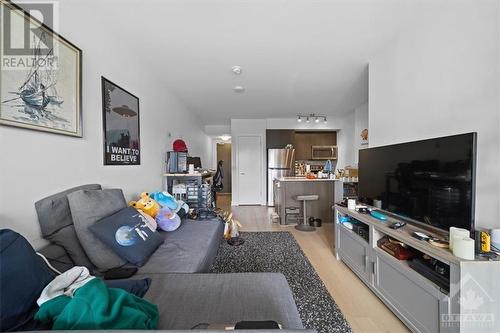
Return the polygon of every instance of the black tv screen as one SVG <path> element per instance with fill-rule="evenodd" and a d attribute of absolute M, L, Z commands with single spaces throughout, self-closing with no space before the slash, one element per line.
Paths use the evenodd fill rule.
<path fill-rule="evenodd" d="M 472 231 L 474 227 L 476 139 L 476 133 L 464 134 L 359 150 L 359 200 L 367 204 L 373 204 L 373 199 L 381 200 L 382 209 L 400 216 L 448 231 L 451 226 L 464 228 Z"/>

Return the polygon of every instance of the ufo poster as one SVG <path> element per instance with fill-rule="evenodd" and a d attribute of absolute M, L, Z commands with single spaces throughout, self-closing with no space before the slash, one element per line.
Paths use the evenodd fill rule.
<path fill-rule="evenodd" d="M 102 78 L 102 98 L 104 138 L 104 165 L 140 165 L 140 134 L 139 99 L 129 92 L 103 77 Z"/>

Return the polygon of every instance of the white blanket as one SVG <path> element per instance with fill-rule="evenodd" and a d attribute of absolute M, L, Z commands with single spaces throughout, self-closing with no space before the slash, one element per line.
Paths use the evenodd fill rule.
<path fill-rule="evenodd" d="M 76 266 L 58 276 L 44 288 L 38 300 L 37 299 L 37 303 L 40 307 L 44 303 L 52 299 L 61 295 L 72 297 L 76 290 L 84 285 L 95 277 L 90 274 L 89 270 L 85 267 Z"/>

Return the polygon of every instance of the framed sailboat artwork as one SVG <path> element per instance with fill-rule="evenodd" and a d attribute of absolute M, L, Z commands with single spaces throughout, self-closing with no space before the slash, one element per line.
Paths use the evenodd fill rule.
<path fill-rule="evenodd" d="M 18 6 L 7 0 L 0 0 L 0 13 L 1 17 L 0 40 L 0 124 L 59 134 L 82 137 L 82 111 L 81 100 L 82 80 L 81 76 L 82 66 L 82 51 L 70 42 L 42 23 Z"/>

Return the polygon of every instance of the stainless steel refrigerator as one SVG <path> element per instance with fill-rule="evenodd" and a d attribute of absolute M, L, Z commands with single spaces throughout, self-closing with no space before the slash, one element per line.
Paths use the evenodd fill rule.
<path fill-rule="evenodd" d="M 267 161 L 268 165 L 267 174 L 268 174 L 267 189 L 267 200 L 268 206 L 274 206 L 274 195 L 273 180 L 281 177 L 294 176 L 295 149 L 268 149 L 268 157 Z"/>

